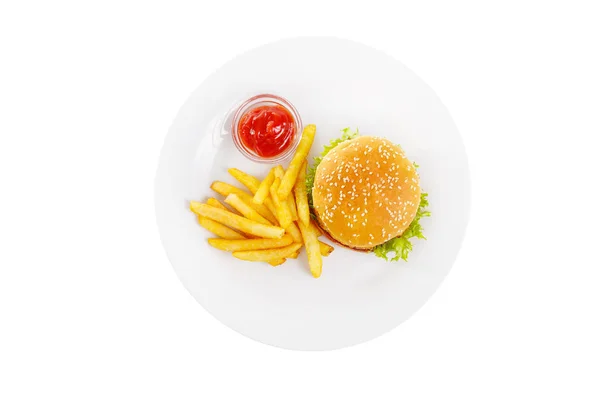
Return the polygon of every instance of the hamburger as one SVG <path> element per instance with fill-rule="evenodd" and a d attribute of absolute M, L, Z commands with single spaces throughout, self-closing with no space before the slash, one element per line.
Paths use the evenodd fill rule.
<path fill-rule="evenodd" d="M 407 259 L 412 247 L 411 238 L 424 238 L 419 220 L 428 214 L 427 194 L 422 192 L 416 165 L 408 159 L 400 146 L 384 138 L 369 136 L 360 136 L 345 129 L 341 139 L 333 141 L 316 161 L 307 176 L 307 187 L 311 204 L 311 214 L 322 230 L 330 239 L 340 245 L 357 251 L 370 252 L 387 260 Z"/>

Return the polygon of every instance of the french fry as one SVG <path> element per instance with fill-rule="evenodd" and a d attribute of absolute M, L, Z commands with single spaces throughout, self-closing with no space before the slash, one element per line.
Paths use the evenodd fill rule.
<path fill-rule="evenodd" d="M 228 208 L 223 205 L 220 201 L 216 199 L 211 197 L 212 198 L 207 199 L 206 204 L 210 205 L 214 207 L 220 208 L 224 210 L 228 210 Z"/>
<path fill-rule="evenodd" d="M 301 234 L 297 226 L 293 223 L 292 223 L 285 229 L 286 233 L 290 234 L 293 238 L 295 242 L 299 243 L 303 243 Z M 277 211 L 270 197 L 265 199 L 264 205 L 271 211 L 272 215 L 277 215 Z M 274 223 L 279 225 L 278 219 L 276 219 Z"/>
<path fill-rule="evenodd" d="M 190 209 L 193 213 L 194 212 L 194 208 L 203 203 L 196 201 L 190 201 Z"/>
<path fill-rule="evenodd" d="M 279 199 L 286 200 L 296 182 L 298 175 L 303 163 L 307 156 L 313 143 L 316 132 L 316 126 L 312 124 L 306 126 L 303 131 L 302 136 L 292 160 L 285 173 L 277 192 Z"/>
<path fill-rule="evenodd" d="M 302 238 L 300 232 L 295 224 L 290 224 L 287 228 L 285 228 L 286 232 L 292 236 L 295 242 L 302 243 Z M 271 198 L 267 197 L 264 201 L 263 205 L 264 204 L 270 212 L 272 216 L 277 216 L 277 210 Z M 270 218 L 266 218 L 275 224 L 281 225 L 277 217 L 273 217 L 273 222 Z M 244 202 L 248 204 L 245 200 Z M 240 195 L 239 193 L 236 194 Z"/>
<path fill-rule="evenodd" d="M 233 211 L 232 210 L 224 205 L 218 200 L 214 198 L 211 198 L 207 199 L 206 204 L 229 211 Z M 246 233 L 245 236 L 249 238 L 255 238 L 256 236 L 249 234 Z M 234 209 L 234 211 L 238 211 L 236 210 Z M 199 202 L 196 203 L 200 204 Z M 268 224 L 271 225 L 271 223 Z"/>
<path fill-rule="evenodd" d="M 276 209 L 270 197 L 267 197 L 264 201 L 262 206 L 265 206 L 267 210 L 268 210 L 270 214 L 268 216 L 264 215 L 265 217 L 275 224 L 278 223 L 278 219 L 276 217 Z M 255 204 L 254 204 L 256 206 L 260 206 Z"/>
<path fill-rule="evenodd" d="M 276 178 L 280 178 L 280 180 L 283 179 L 285 172 L 284 168 L 280 165 L 276 165 L 278 166 L 274 167 L 274 174 Z"/>
<path fill-rule="evenodd" d="M 244 202 L 253 204 L 259 207 L 253 207 L 262 215 L 274 224 L 278 223 L 276 208 L 268 194 L 262 203 L 266 207 L 262 207 L 254 201 L 253 197 L 251 202 L 247 198 L 248 193 L 231 185 L 222 182 L 216 181 L 211 188 L 221 194 L 225 196 L 230 193 L 235 193 L 239 195 Z M 232 171 L 229 171 L 234 177 L 251 191 L 255 196 L 258 191 L 262 182 L 258 184 L 258 180 L 252 176 L 236 169 L 232 169 Z M 284 171 L 282 165 L 271 168 L 275 176 L 275 171 L 283 176 Z M 267 190 L 268 192 L 273 181 L 271 181 Z M 299 230 L 297 233 L 299 238 L 300 233 Z"/>
<path fill-rule="evenodd" d="M 203 227 L 214 234 L 221 238 L 226 239 L 231 239 L 236 240 L 245 239 L 245 237 L 241 234 L 228 227 L 208 218 L 200 216 L 197 216 L 198 223 Z"/>
<path fill-rule="evenodd" d="M 292 224 L 294 222 L 291 205 L 289 204 L 288 200 L 279 200 L 280 203 L 284 210 L 284 223 L 287 223 L 288 219 Z"/>
<path fill-rule="evenodd" d="M 267 204 L 256 204 L 252 202 L 253 197 L 247 192 L 232 185 L 219 181 L 214 181 L 211 185 L 211 189 L 225 197 L 232 193 L 234 193 L 240 197 L 245 203 L 249 205 L 253 208 L 260 214 L 275 225 L 278 221 L 275 216 L 270 210 L 267 206 Z"/>
<path fill-rule="evenodd" d="M 299 243 L 293 243 L 289 245 L 284 247 L 273 249 L 262 250 L 240 251 L 231 253 L 233 256 L 239 259 L 250 261 L 272 261 L 279 260 L 288 256 L 294 253 L 299 250 L 302 245 Z"/>
<path fill-rule="evenodd" d="M 237 187 L 221 181 L 213 181 L 210 188 L 221 195 L 226 196 L 231 193 L 235 193 L 243 196 L 244 194 L 250 196 L 250 194 L 246 191 Z"/>
<path fill-rule="evenodd" d="M 334 248 L 331 246 L 319 240 L 318 242 L 320 250 L 321 255 L 325 257 L 326 257 L 333 252 Z M 220 239 L 216 239 L 214 240 L 218 240 Z M 209 241 L 211 240 L 210 238 Z"/>
<path fill-rule="evenodd" d="M 285 229 L 292 223 L 292 220 L 290 212 L 289 207 L 285 201 L 281 201 L 277 196 L 277 192 L 280 182 L 280 178 L 275 178 L 274 182 L 270 189 L 271 199 L 276 209 L 276 215 L 279 222 L 279 225 Z"/>
<path fill-rule="evenodd" d="M 301 232 L 305 245 L 311 274 L 316 278 L 320 277 L 322 270 L 322 257 L 319 243 L 316 235 L 313 230 L 310 229 L 302 224 L 299 224 L 299 228 Z"/>
<path fill-rule="evenodd" d="M 275 211 L 276 209 L 270 197 L 267 197 L 263 203 L 266 207 L 271 213 L 271 215 L 273 218 L 275 222 L 277 222 L 276 215 Z"/>
<path fill-rule="evenodd" d="M 237 211 L 237 210 L 232 211 L 232 210 L 224 205 L 218 200 L 214 198 L 209 198 L 206 203 L 206 204 L 225 210 L 232 212 Z M 244 237 L 249 238 L 256 238 L 259 236 L 252 235 L 248 233 L 244 233 Z M 191 201 L 190 205 L 193 212 L 193 206 L 195 205 L 202 204 L 199 202 Z M 269 226 L 272 223 L 268 223 Z M 259 222 L 261 221 L 256 221 Z"/>
<path fill-rule="evenodd" d="M 231 206 L 242 215 L 247 218 L 253 221 L 261 223 L 267 225 L 272 225 L 272 223 L 261 215 L 249 205 L 242 201 L 238 195 L 234 193 L 230 193 L 225 199 L 225 202 Z"/>
<path fill-rule="evenodd" d="M 235 179 L 250 190 L 254 195 L 258 189 L 261 183 L 259 179 L 236 168 L 231 168 L 227 170 Z"/>
<path fill-rule="evenodd" d="M 297 259 L 299 255 L 299 251 L 296 251 L 296 252 L 292 254 L 287 257 L 289 259 Z"/>
<path fill-rule="evenodd" d="M 290 210 L 291 218 L 292 216 L 292 221 L 298 221 L 299 217 L 298 218 L 297 208 L 294 196 L 289 196 L 286 200 L 288 204 Z"/>
<path fill-rule="evenodd" d="M 207 199 L 206 204 L 224 210 L 231 212 L 235 212 L 233 211 L 218 200 L 214 198 L 211 198 Z M 196 201 L 190 201 L 190 209 L 193 213 L 194 212 L 194 208 L 203 203 Z M 247 235 L 250 236 L 252 235 Z"/>
<path fill-rule="evenodd" d="M 286 259 L 285 258 L 281 258 L 283 259 L 279 259 L 270 261 L 267 262 L 272 266 L 275 267 L 280 265 L 284 263 L 285 263 Z"/>
<path fill-rule="evenodd" d="M 245 186 L 255 195 L 258 191 L 262 183 L 256 178 L 237 169 L 230 169 L 229 172 L 241 183 Z M 267 196 L 262 202 L 270 213 L 269 215 L 263 207 L 256 207 L 255 209 L 262 215 L 274 224 L 278 223 L 276 216 L 276 209 L 270 197 L 268 192 L 273 181 L 271 180 L 267 189 Z M 242 200 L 250 205 L 257 204 L 252 197 L 252 202 L 248 202 L 247 193 L 242 191 L 244 194 L 238 192 L 236 193 L 242 197 Z M 230 185 L 224 184 L 221 182 L 216 187 L 225 190 L 237 189 Z M 275 172 L 277 170 L 277 174 L 283 176 L 284 172 L 282 165 L 279 165 L 271 169 Z M 297 233 L 299 238 L 300 233 L 299 230 Z"/>
<path fill-rule="evenodd" d="M 269 190 L 275 178 L 274 169 L 271 169 L 268 174 L 266 178 L 261 182 L 258 189 L 255 193 L 253 200 L 254 204 L 262 204 L 269 195 Z"/>
<path fill-rule="evenodd" d="M 270 208 L 274 208 L 270 199 L 266 199 L 265 203 L 262 205 L 258 205 L 253 202 L 252 197 L 240 196 L 238 195 L 244 202 L 246 204 L 255 210 L 272 224 L 277 226 L 278 220 L 273 212 Z"/>
<path fill-rule="evenodd" d="M 302 243 L 302 237 L 300 232 L 297 227 L 294 223 L 290 223 L 285 229 L 286 233 L 290 234 L 293 238 L 295 242 Z M 282 223 L 278 216 L 279 215 L 277 209 L 271 196 L 265 199 L 264 203 L 271 212 L 276 216 L 280 226 L 282 226 Z M 283 176 L 284 172 L 283 167 L 279 165 L 271 169 L 273 170 L 275 175 Z M 284 223 L 286 223 L 284 215 Z"/>
<path fill-rule="evenodd" d="M 257 239 L 233 240 L 212 238 L 208 239 L 208 243 L 212 246 L 218 249 L 231 252 L 238 251 L 260 250 L 271 249 L 288 246 L 294 242 L 290 235 L 285 235 L 279 239 Z"/>
<path fill-rule="evenodd" d="M 290 234 L 295 242 L 299 243 L 303 243 L 301 233 L 297 226 L 295 222 L 293 222 L 285 229 L 286 233 Z"/>
<path fill-rule="evenodd" d="M 315 233 L 317 237 L 321 237 L 323 234 L 322 230 L 321 229 L 318 225 L 318 224 L 313 221 L 312 220 L 308 227 L 310 229 Z"/>
<path fill-rule="evenodd" d="M 232 168 L 228 170 L 231 175 L 250 190 L 255 196 L 250 203 L 247 197 L 243 197 L 244 202 L 252 206 L 257 204 L 255 200 L 256 195 L 262 183 L 255 177 L 235 168 Z M 262 204 L 264 204 L 270 213 L 271 214 L 262 213 L 257 207 L 257 211 L 274 224 L 278 224 L 279 222 L 277 216 L 276 209 L 270 197 L 268 192 L 273 181 L 275 173 L 273 175 L 273 179 L 271 179 L 267 188 L 267 197 L 263 199 Z M 286 228 L 286 232 L 290 233 L 296 242 L 302 242 L 300 231 L 291 227 Z M 270 170 L 274 172 L 277 171 L 277 174 L 283 176 L 284 172 L 282 165 L 278 165 Z"/>
<path fill-rule="evenodd" d="M 294 196 L 297 209 L 298 218 L 305 226 L 309 226 L 310 218 L 310 214 L 308 202 L 308 196 L 306 186 L 306 174 L 307 162 L 308 161 L 304 160 L 300 169 L 298 175 L 294 189 Z"/>
<path fill-rule="evenodd" d="M 199 204 L 192 206 L 192 211 L 199 215 L 206 217 L 242 232 L 265 238 L 281 238 L 286 231 L 282 228 L 270 225 L 261 224 L 241 216 L 235 214 L 229 211 L 224 210 L 205 204 Z"/>

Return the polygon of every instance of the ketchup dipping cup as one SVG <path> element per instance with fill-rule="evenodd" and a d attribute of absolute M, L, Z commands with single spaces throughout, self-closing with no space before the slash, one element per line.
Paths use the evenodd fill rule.
<path fill-rule="evenodd" d="M 293 154 L 300 140 L 303 127 L 299 113 L 291 103 L 282 97 L 270 94 L 260 94 L 249 99 L 241 104 L 234 114 L 232 125 L 232 136 L 237 149 L 250 160 L 261 163 L 278 163 Z"/>

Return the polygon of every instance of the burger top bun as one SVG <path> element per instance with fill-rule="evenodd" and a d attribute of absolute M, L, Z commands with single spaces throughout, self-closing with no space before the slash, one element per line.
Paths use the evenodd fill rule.
<path fill-rule="evenodd" d="M 415 217 L 419 206 L 421 192 L 418 175 L 412 162 L 407 159 L 401 147 L 383 138 L 368 136 L 362 136 L 342 143 L 330 151 L 317 167 L 312 194 L 314 211 L 321 227 L 334 240 L 347 247 L 364 250 L 372 248 L 402 234 L 409 226 Z"/>

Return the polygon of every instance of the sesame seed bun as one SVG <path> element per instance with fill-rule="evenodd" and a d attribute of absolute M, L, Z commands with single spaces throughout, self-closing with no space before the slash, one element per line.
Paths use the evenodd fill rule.
<path fill-rule="evenodd" d="M 369 136 L 362 136 L 342 143 L 330 151 L 323 159 L 317 168 L 312 192 L 314 212 L 322 229 L 335 241 L 347 247 L 362 250 L 368 250 L 393 238 L 401 235 L 415 218 L 420 203 L 420 192 L 419 177 L 412 162 L 407 159 L 402 148 L 386 139 Z"/>

